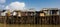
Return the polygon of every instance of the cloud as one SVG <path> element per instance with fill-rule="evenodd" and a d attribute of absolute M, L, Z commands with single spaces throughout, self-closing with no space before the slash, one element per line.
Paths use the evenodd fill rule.
<path fill-rule="evenodd" d="M 0 3 L 5 3 L 7 1 L 5 0 L 0 0 Z"/>
<path fill-rule="evenodd" d="M 24 6 L 25 8 L 25 3 L 21 2 L 14 2 L 10 3 L 9 5 L 7 5 L 5 9 L 16 10 L 23 10 Z"/>

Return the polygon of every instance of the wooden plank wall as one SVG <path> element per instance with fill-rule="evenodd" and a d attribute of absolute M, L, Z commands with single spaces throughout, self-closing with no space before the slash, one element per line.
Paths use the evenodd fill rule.
<path fill-rule="evenodd" d="M 4 23 L 11 24 L 60 24 L 60 19 L 59 15 L 54 15 L 56 16 L 43 16 L 45 17 L 39 16 L 38 17 L 32 16 L 26 16 L 20 17 L 14 16 L 16 17 L 11 16 L 7 17 L 8 16 L 0 16 L 0 23 Z"/>

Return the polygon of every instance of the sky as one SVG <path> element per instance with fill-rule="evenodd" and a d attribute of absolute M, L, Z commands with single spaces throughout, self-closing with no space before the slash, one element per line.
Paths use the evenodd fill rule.
<path fill-rule="evenodd" d="M 17 6 L 17 10 L 18 9 L 22 8 L 20 9 L 25 8 L 35 8 L 35 10 L 41 10 L 43 8 L 60 8 L 60 0 L 0 0 L 0 9 L 9 9 L 7 8 L 13 9 L 11 8 L 16 9 Z M 19 5 L 20 3 L 21 5 Z M 22 3 L 23 3 L 24 4 L 22 4 Z M 16 4 L 16 5 L 15 6 L 15 4 Z"/>

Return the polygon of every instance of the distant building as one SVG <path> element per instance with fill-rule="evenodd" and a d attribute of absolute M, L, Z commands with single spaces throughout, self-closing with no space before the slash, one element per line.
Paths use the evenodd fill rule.
<path fill-rule="evenodd" d="M 30 9 L 22 12 L 22 16 L 34 16 L 35 14 L 35 10 L 34 9 Z"/>
<path fill-rule="evenodd" d="M 35 14 L 35 10 L 28 10 L 24 11 L 18 10 L 14 10 L 12 13 L 13 16 L 17 16 L 15 15 L 20 16 L 34 16 Z"/>
<path fill-rule="evenodd" d="M 6 10 L 2 10 L 1 12 L 0 10 L 0 16 L 6 16 Z"/>
<path fill-rule="evenodd" d="M 40 11 L 42 11 L 47 15 L 60 15 L 60 9 L 56 8 L 44 8 Z"/>
<path fill-rule="evenodd" d="M 0 11 L 0 16 L 7 16 L 5 15 L 12 16 L 10 15 L 16 16 L 20 16 L 18 17 L 25 16 L 43 16 L 54 15 L 60 15 L 60 9 L 56 8 L 43 8 L 42 10 L 38 11 L 37 11 L 33 9 L 23 10 L 25 11 L 19 10 L 15 10 L 12 12 L 11 12 L 8 10 L 6 10 Z"/>
<path fill-rule="evenodd" d="M 42 11 L 36 11 L 36 17 L 45 16 L 45 13 Z"/>
<path fill-rule="evenodd" d="M 17 16 L 21 17 L 21 11 L 19 10 L 14 10 L 12 13 L 13 16 Z"/>

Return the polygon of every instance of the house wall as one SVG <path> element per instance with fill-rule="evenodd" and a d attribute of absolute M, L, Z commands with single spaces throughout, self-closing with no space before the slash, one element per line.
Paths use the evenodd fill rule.
<path fill-rule="evenodd" d="M 47 16 L 50 15 L 59 15 L 60 12 L 57 10 L 43 10 L 43 11 Z"/>
<path fill-rule="evenodd" d="M 27 13 L 26 12 L 22 12 L 21 15 L 22 16 L 27 16 Z"/>
<path fill-rule="evenodd" d="M 60 9 L 59 11 L 59 16 L 60 14 Z"/>
<path fill-rule="evenodd" d="M 45 16 L 45 14 L 44 13 L 40 13 L 40 16 Z"/>
<path fill-rule="evenodd" d="M 20 18 L 21 16 L 21 12 L 17 12 L 17 14 Z"/>

